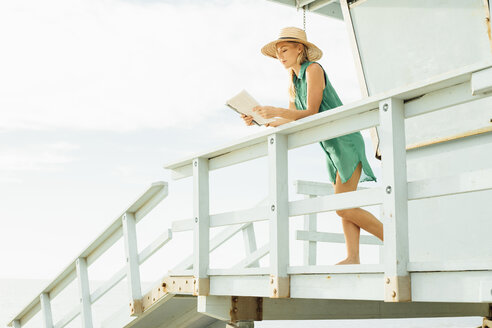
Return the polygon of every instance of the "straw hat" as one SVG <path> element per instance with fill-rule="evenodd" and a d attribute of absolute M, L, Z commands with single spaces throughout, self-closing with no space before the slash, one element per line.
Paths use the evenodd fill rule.
<path fill-rule="evenodd" d="M 308 58 L 309 61 L 314 61 L 319 60 L 322 56 L 322 51 L 317 47 L 313 44 L 307 41 L 306 34 L 304 30 L 294 27 L 286 27 L 281 30 L 280 34 L 278 39 L 269 43 L 262 48 L 261 51 L 264 55 L 272 57 L 277 59 L 276 45 L 280 42 L 288 41 L 292 41 L 304 44 L 307 48 Z"/>

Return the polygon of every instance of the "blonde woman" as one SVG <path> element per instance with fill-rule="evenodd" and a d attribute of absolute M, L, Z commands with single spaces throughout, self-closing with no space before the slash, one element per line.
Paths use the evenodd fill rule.
<path fill-rule="evenodd" d="M 294 27 L 288 27 L 281 30 L 280 35 L 278 39 L 265 45 L 261 50 L 264 55 L 278 59 L 285 68 L 290 71 L 291 84 L 289 90 L 290 99 L 288 108 L 280 108 L 269 106 L 259 106 L 253 109 L 264 118 L 278 118 L 267 126 L 274 127 L 340 106 L 342 103 L 323 69 L 316 61 L 322 57 L 322 51 L 307 40 L 305 31 Z M 320 142 L 321 147 L 326 155 L 326 161 L 329 177 L 336 193 L 355 191 L 360 181 L 377 181 L 365 155 L 365 145 L 360 132 L 350 134 Z M 353 208 L 335 211 L 342 219 L 347 251 L 347 258 L 336 264 L 360 264 L 359 247 L 360 227 L 383 240 L 383 224 L 369 212 L 359 208 Z M 252 125 L 252 116 L 242 116 L 247 125 Z"/>

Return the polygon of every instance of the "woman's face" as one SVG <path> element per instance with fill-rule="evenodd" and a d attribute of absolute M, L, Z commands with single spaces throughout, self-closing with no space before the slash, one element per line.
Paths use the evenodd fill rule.
<path fill-rule="evenodd" d="M 297 59 L 299 55 L 302 51 L 302 44 L 289 42 L 280 42 L 276 44 L 277 48 L 277 57 L 282 64 L 283 64 L 285 68 L 290 68 L 297 64 Z"/>

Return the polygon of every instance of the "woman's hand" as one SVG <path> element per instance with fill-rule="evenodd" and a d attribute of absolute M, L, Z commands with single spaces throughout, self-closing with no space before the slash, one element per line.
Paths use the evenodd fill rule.
<path fill-rule="evenodd" d="M 277 108 L 270 106 L 257 106 L 253 108 L 253 111 L 258 113 L 260 116 L 266 119 L 272 118 L 278 116 L 277 109 Z"/>
<path fill-rule="evenodd" d="M 246 124 L 246 125 L 250 126 L 254 124 L 252 121 L 253 121 L 253 117 L 248 115 L 241 114 L 241 116 L 245 122 Z"/>

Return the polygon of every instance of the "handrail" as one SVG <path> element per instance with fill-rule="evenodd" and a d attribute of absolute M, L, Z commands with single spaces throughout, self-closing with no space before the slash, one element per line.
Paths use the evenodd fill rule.
<path fill-rule="evenodd" d="M 128 207 L 92 242 L 51 282 L 19 313 L 9 322 L 8 326 L 13 326 L 15 321 L 22 323 L 31 319 L 40 308 L 40 296 L 43 294 L 49 294 L 52 299 L 57 295 L 69 284 L 76 278 L 76 261 L 81 258 L 87 258 L 87 264 L 90 265 L 117 241 L 122 235 L 122 223 L 121 218 L 126 213 L 133 213 L 137 222 L 140 220 L 166 197 L 168 193 L 168 183 L 159 181 L 154 183 Z"/>
<path fill-rule="evenodd" d="M 339 121 L 350 116 L 353 120 L 355 115 L 366 113 L 377 110 L 380 101 L 389 98 L 403 99 L 407 107 L 405 113 L 406 118 L 428 113 L 442 108 L 441 104 L 426 104 L 426 106 L 420 106 L 428 97 L 421 99 L 420 97 L 425 94 L 428 96 L 433 93 L 437 93 L 442 89 L 469 81 L 473 73 L 483 70 L 492 66 L 492 61 L 486 61 L 470 65 L 436 76 L 432 78 L 414 83 L 408 86 L 400 87 L 347 104 L 334 109 L 303 118 L 299 120 L 287 123 L 274 129 L 268 129 L 205 152 L 200 152 L 166 164 L 164 168 L 172 170 L 174 179 L 181 179 L 192 175 L 191 162 L 196 158 L 206 158 L 210 160 L 209 171 L 219 168 L 265 156 L 267 155 L 267 148 L 264 142 L 267 136 L 273 133 L 290 135 L 288 148 L 291 149 L 322 140 L 328 136 L 333 137 L 338 135 L 330 135 L 329 131 L 322 135 L 318 134 L 312 135 L 303 142 L 296 141 L 296 136 L 306 134 L 305 130 L 321 127 L 332 122 Z M 457 99 L 452 98 L 444 105 L 448 107 L 463 102 L 463 98 Z M 464 100 L 478 99 L 487 95 L 483 94 L 472 95 L 469 93 Z M 367 127 L 362 124 L 361 130 Z M 349 133 L 348 130 L 341 134 Z"/>

